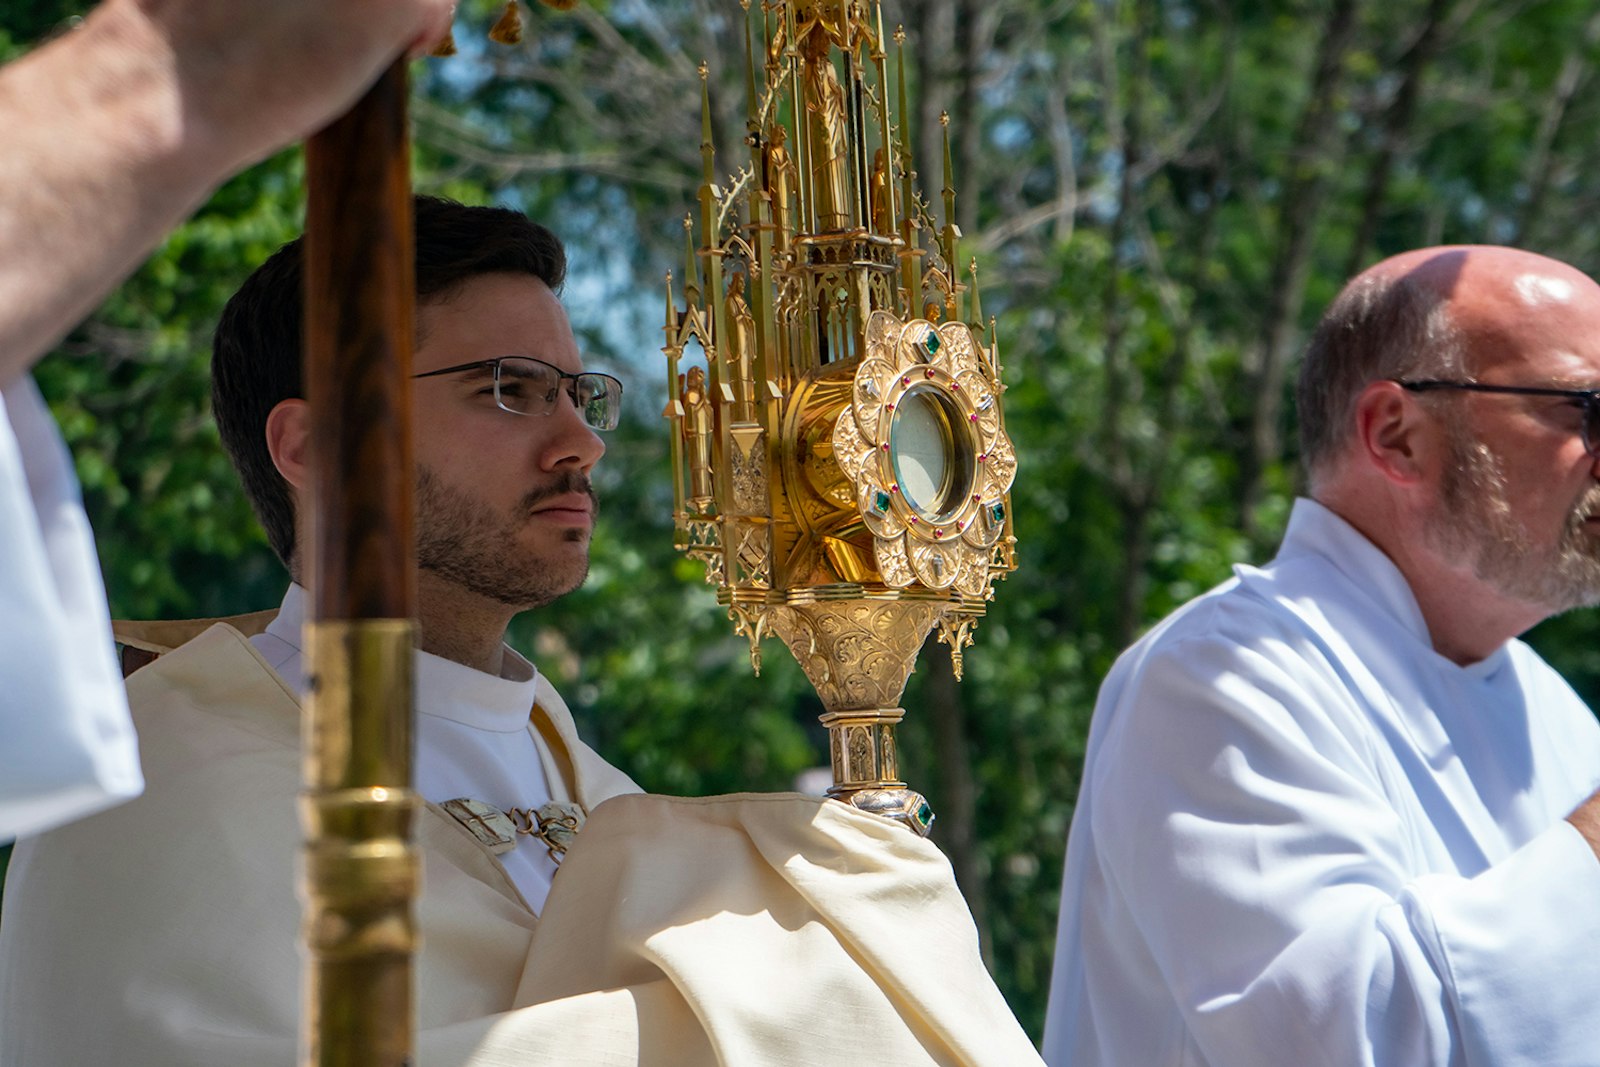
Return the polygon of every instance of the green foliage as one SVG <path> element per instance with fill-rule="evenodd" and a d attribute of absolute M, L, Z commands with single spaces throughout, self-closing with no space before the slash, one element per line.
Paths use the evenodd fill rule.
<path fill-rule="evenodd" d="M 252 268 L 299 231 L 299 156 L 287 152 L 224 186 L 194 218 L 176 232 L 109 301 L 36 368 L 36 377 L 71 449 L 93 523 L 114 615 L 134 618 L 211 616 L 271 606 L 281 594 L 281 568 L 269 551 L 223 453 L 209 411 L 210 337 L 222 305 Z"/>
<path fill-rule="evenodd" d="M 88 10 L 92 4 L 83 0 L 0 0 L 0 61 L 7 60 L 57 33 L 64 32 L 73 24 L 73 20 Z"/>

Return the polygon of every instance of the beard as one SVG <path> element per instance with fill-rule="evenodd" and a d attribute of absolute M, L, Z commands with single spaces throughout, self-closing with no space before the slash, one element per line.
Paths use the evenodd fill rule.
<path fill-rule="evenodd" d="M 547 499 L 579 492 L 590 498 L 593 515 L 598 513 L 598 499 L 586 475 L 566 470 L 549 485 L 527 493 L 509 515 L 499 514 L 482 500 L 444 482 L 427 467 L 417 466 L 417 566 L 477 595 L 522 610 L 541 607 L 578 588 L 587 577 L 588 552 L 564 553 L 558 558 L 517 558 L 519 539 L 533 508 Z M 562 531 L 565 542 L 583 542 L 589 533 L 577 527 Z"/>
<path fill-rule="evenodd" d="M 1600 513 L 1600 484 L 1589 487 L 1569 511 L 1556 544 L 1540 546 L 1510 504 L 1502 465 L 1497 455 L 1484 443 L 1472 440 L 1464 427 L 1452 425 L 1448 442 L 1449 453 L 1436 508 L 1426 527 L 1431 548 L 1442 555 L 1468 561 L 1475 576 L 1504 596 L 1545 608 L 1549 615 L 1600 603 L 1600 539 L 1590 535 L 1585 526 L 1588 516 Z"/>

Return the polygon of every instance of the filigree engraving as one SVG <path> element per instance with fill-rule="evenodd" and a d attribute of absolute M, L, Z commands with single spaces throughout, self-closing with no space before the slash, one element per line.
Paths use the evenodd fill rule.
<path fill-rule="evenodd" d="M 902 324 L 896 316 L 888 312 L 879 310 L 873 312 L 869 318 L 866 331 L 867 352 L 868 358 L 893 358 L 893 349 L 898 343 L 902 328 Z"/>
<path fill-rule="evenodd" d="M 853 726 L 848 729 L 849 738 L 848 745 L 849 751 L 850 781 L 868 781 L 876 777 L 872 756 L 873 748 L 868 729 L 863 726 Z"/>
<path fill-rule="evenodd" d="M 935 356 L 936 361 L 950 368 L 953 373 L 959 369 L 976 365 L 976 355 L 971 330 L 962 323 L 945 323 L 938 330 L 942 344 L 939 353 Z"/>
<path fill-rule="evenodd" d="M 890 707 L 897 703 L 922 643 L 948 605 L 934 600 L 846 600 L 842 601 L 775 606 L 771 609 L 769 625 L 788 645 L 829 710 Z"/>
<path fill-rule="evenodd" d="M 690 521 L 687 527 L 689 532 L 691 551 L 703 547 L 720 547 L 719 524 L 713 520 L 707 521 Z"/>
<path fill-rule="evenodd" d="M 742 441 L 734 435 L 730 451 L 730 471 L 734 497 L 734 512 L 742 514 L 759 513 L 765 511 L 768 489 L 765 434 L 761 433 Z"/>
<path fill-rule="evenodd" d="M 770 584 L 770 568 L 771 556 L 769 528 L 765 525 L 739 524 L 737 546 L 735 556 L 739 566 L 737 585 L 763 588 Z"/>
<path fill-rule="evenodd" d="M 854 415 L 859 424 L 865 426 L 875 425 L 884 409 L 886 394 L 895 374 L 895 367 L 886 360 L 869 355 L 856 370 L 853 397 Z"/>
<path fill-rule="evenodd" d="M 963 595 L 981 599 L 987 597 L 990 587 L 990 566 L 986 553 L 964 552 L 957 557 L 956 570 L 952 583 L 953 588 Z"/>
<path fill-rule="evenodd" d="M 971 406 L 971 414 L 977 416 L 973 423 L 983 439 L 991 440 L 1000 432 L 999 409 L 991 383 L 984 375 L 974 370 L 962 370 L 956 377 L 956 383 Z"/>
<path fill-rule="evenodd" d="M 686 525 L 688 545 L 685 551 L 690 558 L 699 560 L 706 568 L 706 581 L 710 584 L 719 586 L 723 583 L 724 569 L 724 558 L 721 544 L 720 525 L 716 520 L 690 520 Z"/>
<path fill-rule="evenodd" d="M 879 726 L 880 746 L 880 757 L 881 763 L 880 776 L 885 779 L 897 779 L 899 775 L 897 760 L 897 754 L 893 727 Z"/>
<path fill-rule="evenodd" d="M 986 466 L 986 482 L 995 487 L 1000 494 L 1008 491 L 1013 483 L 1016 469 L 1016 459 L 1013 447 L 1008 437 L 1002 433 L 995 437 L 984 456 L 983 461 Z"/>
<path fill-rule="evenodd" d="M 875 539 L 875 554 L 878 566 L 886 585 L 892 588 L 903 588 L 910 585 L 915 579 L 904 535 L 897 537 L 881 538 Z"/>
<path fill-rule="evenodd" d="M 853 482 L 859 482 L 863 475 L 863 469 L 874 449 L 862 436 L 852 411 L 847 409 L 841 413 L 833 434 L 834 459 L 842 472 Z"/>
<path fill-rule="evenodd" d="M 970 556 L 970 549 L 956 542 L 931 544 L 911 540 L 908 545 L 912 570 L 921 584 L 934 589 L 948 589 L 955 581 L 958 559 Z"/>

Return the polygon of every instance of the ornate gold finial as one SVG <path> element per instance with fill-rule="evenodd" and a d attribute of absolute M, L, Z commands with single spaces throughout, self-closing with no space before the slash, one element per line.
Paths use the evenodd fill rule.
<path fill-rule="evenodd" d="M 903 25 L 898 25 L 893 35 L 893 41 L 898 45 L 903 45 L 907 38 Z"/>
<path fill-rule="evenodd" d="M 685 266 L 684 283 L 686 295 L 689 301 L 691 315 L 694 310 L 694 304 L 699 294 L 699 267 L 693 238 L 694 226 L 692 214 L 686 213 L 683 224 L 685 233 Z"/>
<path fill-rule="evenodd" d="M 443 37 L 429 50 L 429 55 L 433 57 L 442 58 L 453 56 L 457 54 L 457 48 L 452 29 L 448 29 Z"/>
<path fill-rule="evenodd" d="M 942 127 L 948 128 L 949 124 L 949 116 L 948 111 L 941 111 L 939 122 Z"/>
<path fill-rule="evenodd" d="M 708 63 L 703 59 L 698 65 L 697 69 L 700 78 L 703 82 L 707 80 L 709 71 Z"/>
<path fill-rule="evenodd" d="M 981 333 L 983 329 L 983 318 L 978 280 L 978 266 L 976 258 L 972 257 L 969 265 L 970 289 L 970 311 L 968 319 L 974 330 Z"/>
<path fill-rule="evenodd" d="M 673 289 L 673 272 L 669 269 L 665 274 L 665 325 L 664 330 L 667 335 L 669 343 L 674 339 L 678 325 L 678 316 Z"/>
<path fill-rule="evenodd" d="M 519 43 L 522 39 L 523 25 L 517 0 L 507 0 L 505 9 L 488 34 L 489 39 L 499 44 L 510 45 Z"/>

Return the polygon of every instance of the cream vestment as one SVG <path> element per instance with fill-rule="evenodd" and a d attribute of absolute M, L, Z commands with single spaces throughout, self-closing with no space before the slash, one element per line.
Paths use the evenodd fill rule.
<path fill-rule="evenodd" d="M 418 1063 L 424 1067 L 761 1065 L 946 1064 L 1023 1065 L 1040 1062 L 981 965 L 975 932 L 942 853 L 903 828 L 830 802 L 790 795 L 686 799 L 624 794 L 632 785 L 579 741 L 554 691 L 541 697 L 551 793 L 591 812 L 536 919 L 493 856 L 456 822 L 430 804 L 417 825 L 425 872 L 418 916 L 424 942 L 417 969 Z M 298 706 L 292 693 L 237 630 L 219 625 L 131 677 L 129 695 L 144 740 L 148 790 L 141 800 L 19 845 L 0 923 L 0 1066 L 116 1063 L 121 1067 L 287 1067 L 294 1062 L 299 973 L 295 887 Z"/>
<path fill-rule="evenodd" d="M 540 743 L 529 710 L 538 701 L 550 706 L 560 699 L 527 660 L 506 646 L 501 675 L 492 675 L 420 650 L 414 656 L 413 790 L 424 800 L 442 804 L 464 796 L 504 811 L 537 809 L 552 799 L 548 782 L 555 768 L 548 765 L 549 747 Z M 304 666 L 300 648 L 305 620 L 306 591 L 297 584 L 290 584 L 276 617 L 249 641 L 278 675 L 298 693 L 305 693 Z M 499 861 L 535 914 L 541 912 L 557 867 L 545 842 L 531 835 L 516 834 L 511 848 L 498 854 Z M 639 792 L 630 781 L 625 791 Z"/>

